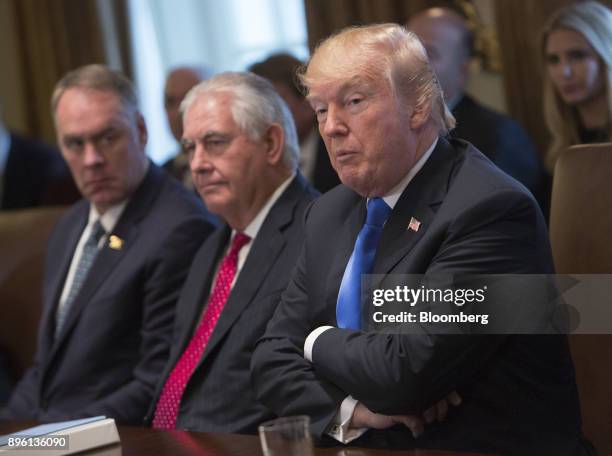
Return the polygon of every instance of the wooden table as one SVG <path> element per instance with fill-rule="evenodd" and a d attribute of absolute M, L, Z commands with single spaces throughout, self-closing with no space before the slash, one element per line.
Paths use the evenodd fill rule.
<path fill-rule="evenodd" d="M 89 451 L 81 454 L 85 455 L 106 456 L 147 456 L 152 455 L 185 456 L 189 455 L 206 456 L 263 456 L 258 436 L 254 436 L 230 434 L 219 434 L 177 431 L 163 431 L 137 427 L 119 426 L 120 444 Z M 333 448 L 315 448 L 315 456 L 396 456 L 400 455 L 417 456 L 485 456 L 474 453 L 467 453 L 429 450 L 379 450 L 350 447 L 337 447 Z M 0 436 L 35 425 L 31 423 L 0 422 Z M 40 456 L 44 456 L 44 451 L 40 451 Z"/>

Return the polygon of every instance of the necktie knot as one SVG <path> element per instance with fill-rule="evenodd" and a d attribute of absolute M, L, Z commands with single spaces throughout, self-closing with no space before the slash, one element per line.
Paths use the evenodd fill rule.
<path fill-rule="evenodd" d="M 105 230 L 101 223 L 99 219 L 92 225 L 92 228 L 87 243 L 88 245 L 97 246 L 99 241 L 105 233 Z"/>
<path fill-rule="evenodd" d="M 382 198 L 377 197 L 369 200 L 367 205 L 367 209 L 366 224 L 379 228 L 381 228 L 390 216 L 392 210 Z"/>
<path fill-rule="evenodd" d="M 235 236 L 232 242 L 228 256 L 231 255 L 237 255 L 241 248 L 247 244 L 251 239 L 248 235 L 244 234 L 245 233 L 238 232 Z"/>

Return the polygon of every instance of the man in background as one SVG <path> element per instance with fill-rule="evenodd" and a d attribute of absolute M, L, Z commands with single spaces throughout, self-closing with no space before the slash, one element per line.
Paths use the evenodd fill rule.
<path fill-rule="evenodd" d="M 285 101 L 291 110 L 296 126 L 300 148 L 300 171 L 316 189 L 323 193 L 334 187 L 340 183 L 337 175 L 330 162 L 324 143 L 317 130 L 313 111 L 304 96 L 304 90 L 299 81 L 297 73 L 303 63 L 290 54 L 273 54 L 263 61 L 253 64 L 248 70 L 271 81 L 277 91 Z"/>
<path fill-rule="evenodd" d="M 83 198 L 68 210 L 55 227 L 48 244 L 43 283 L 43 308 L 35 360 L 15 389 L 1 417 L 19 420 L 56 421 L 104 414 L 124 424 L 140 424 L 150 403 L 159 374 L 167 360 L 177 298 L 194 253 L 213 228 L 200 201 L 149 160 L 145 153 L 147 131 L 144 119 L 139 111 L 133 86 L 124 76 L 102 65 L 88 65 L 68 73 L 56 85 L 52 99 L 52 109 L 59 145 Z"/>
<path fill-rule="evenodd" d="M 57 149 L 37 141 L 22 136 L 7 130 L 0 119 L 0 210 L 21 209 L 47 205 L 71 204 L 79 198 L 79 194 L 70 175 L 68 167 Z"/>
<path fill-rule="evenodd" d="M 189 166 L 188 158 L 180 146 L 182 135 L 182 120 L 179 108 L 182 101 L 190 89 L 206 78 L 210 77 L 210 72 L 204 68 L 182 66 L 175 68 L 169 72 L 166 81 L 164 91 L 164 103 L 168 124 L 173 136 L 177 142 L 178 150 L 173 157 L 163 164 L 163 168 L 182 183 L 189 189 L 194 189 Z"/>
<path fill-rule="evenodd" d="M 409 30 L 413 31 L 423 43 L 426 49 L 432 66 L 442 87 L 445 101 L 456 119 L 456 127 L 450 132 L 451 136 L 469 141 L 494 162 L 501 169 L 527 187 L 545 210 L 548 205 L 541 162 L 534 147 L 523 128 L 509 117 L 483 106 L 465 92 L 469 79 L 469 63 L 473 53 L 474 38 L 463 17 L 451 9 L 438 7 L 425 10 L 411 17 L 407 25 Z"/>
<path fill-rule="evenodd" d="M 195 258 L 177 306 L 177 318 L 170 360 L 164 371 L 149 418 L 155 428 L 172 429 L 176 428 L 207 432 L 254 433 L 261 422 L 272 417 L 272 413 L 255 399 L 250 380 L 250 365 L 252 350 L 279 303 L 302 244 L 304 212 L 316 194 L 296 169 L 299 151 L 295 127 L 289 109 L 268 81 L 251 73 L 223 73 L 195 87 L 187 96 L 182 106 L 184 121 L 183 145 L 191 158 L 191 169 L 196 187 L 209 209 L 228 223 L 204 243 Z"/>

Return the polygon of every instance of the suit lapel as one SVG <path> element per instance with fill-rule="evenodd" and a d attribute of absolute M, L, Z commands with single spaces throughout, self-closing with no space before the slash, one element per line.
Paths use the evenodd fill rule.
<path fill-rule="evenodd" d="M 299 173 L 286 190 L 272 207 L 254 240 L 249 254 L 225 305 L 208 343 L 199 365 L 201 365 L 220 342 L 243 312 L 246 307 L 251 304 L 268 275 L 270 270 L 283 250 L 287 241 L 284 234 L 284 228 L 292 222 L 296 205 L 306 185 L 304 180 Z"/>
<path fill-rule="evenodd" d="M 227 225 L 217 230 L 206 242 L 206 245 L 210 245 L 210 249 L 206 250 L 212 254 L 206 254 L 201 260 L 193 263 L 192 267 L 202 279 L 199 283 L 200 287 L 185 288 L 183 293 L 190 293 L 182 299 L 177 310 L 177 316 L 180 320 L 177 333 L 174 339 L 173 346 L 173 351 L 171 355 L 171 365 L 174 366 L 191 339 L 200 321 L 204 306 L 208 301 L 212 285 L 212 280 L 217 268 L 221 261 L 230 238 L 231 230 Z"/>
<path fill-rule="evenodd" d="M 44 347 L 51 347 L 54 341 L 55 315 L 58 303 L 62 293 L 66 277 L 78 242 L 87 222 L 89 210 L 89 204 L 84 200 L 78 203 L 80 206 L 76 213 L 72 218 L 74 221 L 65 233 L 65 237 L 60 248 L 47 254 L 53 255 L 58 254 L 57 263 L 58 267 L 46 272 L 50 274 L 49 281 L 49 291 L 47 300 L 44 304 L 44 312 L 42 316 Z"/>
<path fill-rule="evenodd" d="M 113 235 L 123 240 L 122 248 L 117 249 L 110 248 L 108 240 L 102 247 L 89 271 L 85 280 L 69 311 L 63 328 L 54 344 L 51 358 L 55 355 L 76 324 L 83 310 L 92 301 L 97 291 L 107 280 L 109 274 L 118 267 L 121 260 L 126 257 L 131 247 L 138 240 L 139 223 L 151 208 L 161 188 L 162 171 L 150 162 L 148 173 L 141 184 L 133 195 L 109 237 Z"/>
<path fill-rule="evenodd" d="M 400 197 L 388 221 L 385 225 L 375 259 L 373 271 L 377 274 L 385 274 L 390 272 L 394 266 L 406 256 L 425 233 L 431 224 L 438 208 L 447 193 L 449 183 L 456 158 L 453 149 L 445 139 L 440 137 L 437 145 L 432 154 L 421 170 L 408 185 Z M 412 219 L 421 222 L 417 230 L 408 226 Z M 425 271 L 413 271 L 417 274 Z"/>

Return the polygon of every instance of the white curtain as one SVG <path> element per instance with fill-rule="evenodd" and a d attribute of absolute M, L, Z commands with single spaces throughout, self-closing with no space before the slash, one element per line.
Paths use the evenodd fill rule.
<path fill-rule="evenodd" d="M 176 152 L 178 146 L 172 137 L 166 124 L 163 106 L 163 86 L 166 73 L 173 67 L 185 65 L 205 66 L 216 71 L 241 70 L 275 52 L 289 52 L 302 60 L 308 57 L 306 24 L 303 0 L 129 0 L 134 62 L 134 75 L 140 98 L 141 107 L 149 128 L 149 141 L 148 152 L 155 162 L 161 163 Z"/>

